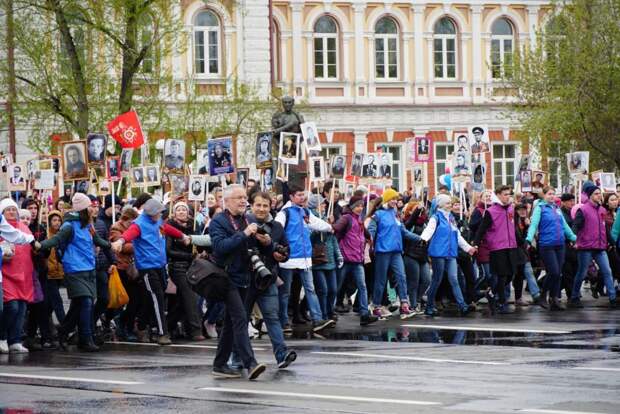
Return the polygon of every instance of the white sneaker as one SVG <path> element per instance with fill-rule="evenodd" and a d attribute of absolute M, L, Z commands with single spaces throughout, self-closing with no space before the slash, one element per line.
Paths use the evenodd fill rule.
<path fill-rule="evenodd" d="M 252 339 L 258 336 L 259 332 L 259 331 L 254 328 L 251 323 L 248 323 L 248 335 L 250 339 Z"/>
<path fill-rule="evenodd" d="M 30 351 L 20 343 L 16 343 L 9 346 L 9 353 L 27 353 Z"/>
<path fill-rule="evenodd" d="M 383 306 L 381 308 L 380 306 L 381 316 L 385 318 L 388 317 L 392 316 L 392 312 L 388 311 L 390 310 Z"/>
<path fill-rule="evenodd" d="M 216 325 L 214 324 L 210 324 L 205 321 L 204 325 L 205 327 L 206 332 L 209 338 L 216 339 L 218 338 L 218 334 L 217 332 Z"/>
<path fill-rule="evenodd" d="M 7 340 L 0 340 L 0 354 L 5 354 L 9 353 L 9 349 L 8 345 Z"/>

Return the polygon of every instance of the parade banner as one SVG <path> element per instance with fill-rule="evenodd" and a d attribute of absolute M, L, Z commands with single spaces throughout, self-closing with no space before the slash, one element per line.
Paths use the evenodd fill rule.
<path fill-rule="evenodd" d="M 122 148 L 137 148 L 143 145 L 145 140 L 139 119 L 137 113 L 133 110 L 131 110 L 118 116 L 107 124 L 107 128 L 112 138 L 118 142 Z"/>

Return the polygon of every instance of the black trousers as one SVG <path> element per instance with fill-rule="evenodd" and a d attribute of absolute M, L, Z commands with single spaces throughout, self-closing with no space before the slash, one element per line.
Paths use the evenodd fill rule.
<path fill-rule="evenodd" d="M 463 273 L 465 281 L 465 289 L 463 292 L 464 299 L 467 304 L 470 304 L 477 301 L 478 297 L 476 290 L 475 282 L 474 269 L 472 260 L 470 256 L 463 256 L 459 255 L 457 258 L 457 264 Z"/>
<path fill-rule="evenodd" d="M 169 329 L 175 327 L 178 321 L 185 322 L 188 329 L 186 332 L 193 336 L 197 336 L 202 334 L 201 321 L 197 306 L 198 296 L 191 288 L 187 281 L 185 273 L 171 272 L 170 276 L 177 288 L 176 299 L 173 306 L 169 306 L 169 311 L 167 316 Z"/>
<path fill-rule="evenodd" d="M 134 331 L 134 324 L 140 308 L 147 305 L 144 302 L 144 284 L 140 279 L 134 280 L 130 280 L 125 270 L 119 270 L 119 274 L 124 287 L 129 297 L 129 301 L 125 308 L 121 313 L 120 318 L 121 323 L 129 333 Z"/>
<path fill-rule="evenodd" d="M 148 306 L 142 306 L 138 312 L 138 330 L 145 330 L 152 316 L 157 326 L 159 335 L 168 335 L 168 329 L 166 321 L 165 306 L 165 280 L 166 272 L 165 268 L 158 268 L 156 269 L 147 269 L 139 270 L 139 273 L 144 283 L 144 287 L 143 294 L 144 302 Z"/>

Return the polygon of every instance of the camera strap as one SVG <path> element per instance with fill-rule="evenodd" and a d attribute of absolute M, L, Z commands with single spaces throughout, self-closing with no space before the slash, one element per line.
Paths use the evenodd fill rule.
<path fill-rule="evenodd" d="M 242 230 L 237 222 L 230 212 L 227 209 L 225 213 L 235 232 L 237 232 Z M 244 228 L 248 226 L 249 224 L 245 215 L 242 215 L 243 220 L 245 224 Z"/>

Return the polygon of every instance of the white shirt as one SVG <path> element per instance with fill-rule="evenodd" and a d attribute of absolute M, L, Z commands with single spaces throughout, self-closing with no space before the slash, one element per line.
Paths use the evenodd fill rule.
<path fill-rule="evenodd" d="M 473 247 L 462 237 L 462 236 L 459 230 L 454 223 L 450 221 L 450 215 L 451 213 L 442 209 L 438 209 L 437 212 L 443 214 L 446 218 L 450 224 L 452 229 L 457 231 L 458 237 L 458 247 L 467 252 Z M 433 236 L 437 226 L 437 219 L 433 216 L 432 216 L 423 232 L 422 231 L 421 237 L 424 241 L 428 242 Z"/>

